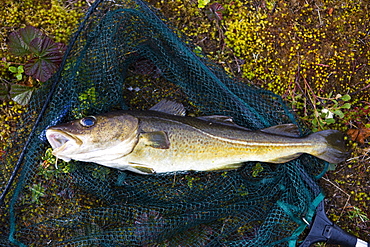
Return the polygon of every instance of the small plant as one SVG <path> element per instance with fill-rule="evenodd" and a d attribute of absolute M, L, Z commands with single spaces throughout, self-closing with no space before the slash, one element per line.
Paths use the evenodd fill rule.
<path fill-rule="evenodd" d="M 196 55 L 202 58 L 204 57 L 202 53 L 202 48 L 200 46 L 196 46 L 193 51 Z"/>
<path fill-rule="evenodd" d="M 10 34 L 8 44 L 9 52 L 16 56 L 25 57 L 28 61 L 23 65 L 13 66 L 12 63 L 6 61 L 4 57 L 2 60 L 2 65 L 6 67 L 9 71 L 13 73 L 18 83 L 7 82 L 0 84 L 0 95 L 1 99 L 5 99 L 10 96 L 13 100 L 22 105 L 27 105 L 36 87 L 50 79 L 53 74 L 61 63 L 65 48 L 64 44 L 55 42 L 44 34 L 38 29 L 32 26 L 28 26 Z M 25 79 L 23 73 L 26 75 L 36 79 L 37 83 L 33 85 L 33 82 L 27 83 L 32 85 L 28 87 L 25 82 L 21 81 Z"/>
<path fill-rule="evenodd" d="M 321 98 L 323 97 L 314 96 L 318 99 L 315 99 L 316 102 L 314 106 L 314 118 L 310 121 L 313 127 L 313 131 L 315 132 L 323 129 L 329 125 L 333 124 L 336 122 L 335 118 L 343 118 L 345 114 L 343 113 L 343 109 L 350 109 L 351 105 L 348 101 L 352 98 L 347 94 L 343 96 L 339 94 L 332 98 L 332 93 L 330 93 L 327 98 Z"/>
<path fill-rule="evenodd" d="M 185 177 L 188 182 L 188 184 L 187 182 L 189 188 L 192 188 L 193 186 L 193 182 L 200 180 L 201 179 L 197 177 L 193 177 L 186 175 Z"/>
<path fill-rule="evenodd" d="M 259 174 L 260 173 L 264 170 L 263 165 L 262 167 L 261 163 L 256 163 L 256 164 L 252 169 L 252 175 L 253 177 L 257 177 Z"/>
<path fill-rule="evenodd" d="M 365 222 L 369 221 L 369 218 L 368 218 L 366 213 L 361 210 L 360 208 L 354 206 L 350 208 L 352 209 L 348 211 L 349 217 L 351 219 L 357 219 L 361 221 L 361 222 Z"/>
<path fill-rule="evenodd" d="M 25 74 L 33 77 L 42 82 L 46 82 L 56 70 L 62 61 L 62 59 L 65 49 L 65 45 L 62 43 L 57 43 L 55 42 L 44 34 L 38 29 L 32 26 L 28 26 L 10 34 L 9 37 L 8 47 L 10 52 L 15 55 L 23 57 L 25 56 L 29 58 L 24 67 Z"/>
<path fill-rule="evenodd" d="M 41 165 L 39 169 L 38 175 L 41 175 L 45 177 L 45 179 L 50 179 L 57 176 L 61 173 L 68 173 L 72 172 L 75 168 L 75 167 L 72 162 L 68 163 L 64 161 L 60 160 L 57 159 L 52 153 L 52 148 L 48 148 L 45 152 L 44 156 L 42 157 L 42 161 Z"/>
<path fill-rule="evenodd" d="M 92 174 L 92 176 L 96 179 L 98 179 L 102 181 L 106 181 L 107 178 L 110 173 L 110 169 L 107 167 L 101 166 L 97 166 L 93 169 Z"/>
<path fill-rule="evenodd" d="M 97 107 L 98 104 L 101 104 L 101 102 L 98 102 L 98 93 L 94 86 L 90 88 L 86 90 L 87 91 L 82 92 L 78 95 L 78 99 L 80 103 L 78 108 L 72 110 L 73 116 L 76 118 L 81 118 L 87 114 L 87 110 Z"/>
<path fill-rule="evenodd" d="M 17 84 L 14 84 L 9 82 L 4 79 L 1 81 L 3 81 L 0 85 L 0 100 L 5 100 L 10 98 L 8 97 L 12 97 L 13 100 L 22 105 L 24 105 L 22 101 L 22 98 L 27 98 L 30 93 L 32 88 Z M 13 73 L 18 82 L 25 78 L 24 77 L 23 72 L 24 74 L 24 66 L 22 65 L 17 66 L 13 66 L 12 63 L 7 62 L 5 58 L 3 58 L 0 62 L 2 66 L 6 68 L 12 73 Z M 23 95 L 19 95 L 23 93 L 25 93 Z"/>
<path fill-rule="evenodd" d="M 10 72 L 14 73 L 14 75 L 18 81 L 22 80 L 23 79 L 23 75 L 24 71 L 23 65 L 19 65 L 18 67 L 13 66 L 9 66 L 9 68 L 8 68 Z"/>
<path fill-rule="evenodd" d="M 217 3 L 214 3 L 210 5 L 208 10 L 206 11 L 208 18 L 212 20 L 216 20 L 218 21 L 222 20 L 222 12 L 220 11 L 224 10 L 224 8 L 221 4 Z"/>
<path fill-rule="evenodd" d="M 237 193 L 241 196 L 247 196 L 249 193 L 247 187 L 243 184 L 241 184 L 237 191 L 239 192 Z"/>
<path fill-rule="evenodd" d="M 31 186 L 29 186 L 30 191 L 31 189 L 32 202 L 37 203 L 35 204 L 39 204 L 41 203 L 39 199 L 41 198 L 39 197 L 44 197 L 46 196 L 45 191 L 45 187 L 39 184 L 34 184 Z"/>

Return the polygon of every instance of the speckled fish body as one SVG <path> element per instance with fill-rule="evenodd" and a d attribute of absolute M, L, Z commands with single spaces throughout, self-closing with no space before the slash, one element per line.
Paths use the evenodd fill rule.
<path fill-rule="evenodd" d="M 188 170 L 205 171 L 239 168 L 243 162 L 254 161 L 277 163 L 284 163 L 296 158 L 303 153 L 311 154 L 332 163 L 342 162 L 346 156 L 342 134 L 335 130 L 328 130 L 315 133 L 305 137 L 297 137 L 297 126 L 290 124 L 280 125 L 257 131 L 251 131 L 233 123 L 230 118 L 222 116 L 210 116 L 197 118 L 184 116 L 184 111 L 179 104 L 166 101 L 159 104 L 148 111 L 119 111 L 93 116 L 52 127 L 47 130 L 47 138 L 54 150 L 52 154 L 66 161 L 75 160 L 98 163 L 105 166 L 147 174 Z"/>

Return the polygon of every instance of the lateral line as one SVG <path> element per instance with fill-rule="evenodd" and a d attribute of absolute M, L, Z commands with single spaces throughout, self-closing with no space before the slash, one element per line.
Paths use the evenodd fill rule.
<path fill-rule="evenodd" d="M 184 124 L 207 136 L 215 139 L 236 144 L 238 144 L 250 146 L 272 146 L 276 147 L 293 146 L 312 146 L 312 144 L 303 142 L 304 143 L 298 143 L 300 142 L 294 143 L 277 143 L 257 142 L 242 141 L 216 136 L 208 133 L 191 125 L 175 120 L 171 119 L 166 119 L 166 121 L 174 122 L 178 124 Z M 162 119 L 162 117 L 154 117 L 157 118 Z"/>

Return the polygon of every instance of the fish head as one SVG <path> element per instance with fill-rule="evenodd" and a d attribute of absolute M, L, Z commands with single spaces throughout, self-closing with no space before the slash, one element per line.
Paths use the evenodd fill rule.
<path fill-rule="evenodd" d="M 106 158 L 114 158 L 123 156 L 131 152 L 137 143 L 138 137 L 138 132 L 139 120 L 133 116 L 120 112 L 113 112 L 95 116 L 90 116 L 62 124 L 51 127 L 46 130 L 46 137 L 53 149 L 53 154 L 57 157 L 65 161 L 75 160 L 96 162 L 99 163 L 98 160 Z"/>

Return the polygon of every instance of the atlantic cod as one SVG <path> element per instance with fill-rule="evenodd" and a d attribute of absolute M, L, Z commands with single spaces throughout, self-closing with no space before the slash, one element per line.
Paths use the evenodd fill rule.
<path fill-rule="evenodd" d="M 285 163 L 298 157 L 303 153 L 310 154 L 331 163 L 338 163 L 344 161 L 347 155 L 342 133 L 336 130 L 326 130 L 314 133 L 304 137 L 298 137 L 298 126 L 291 124 L 279 125 L 256 131 L 252 131 L 234 123 L 231 118 L 219 115 L 198 117 L 185 116 L 185 110 L 182 104 L 171 101 L 163 100 L 147 111 L 118 111 L 87 117 L 48 128 L 46 132 L 46 136 L 53 149 L 53 155 L 67 162 L 74 160 L 94 163 L 122 170 L 127 170 L 142 174 L 159 173 L 188 170 L 205 171 L 239 168 L 243 162 L 254 161 L 274 163 Z"/>

